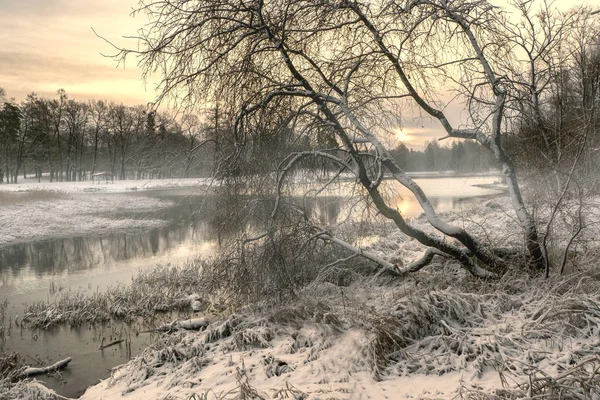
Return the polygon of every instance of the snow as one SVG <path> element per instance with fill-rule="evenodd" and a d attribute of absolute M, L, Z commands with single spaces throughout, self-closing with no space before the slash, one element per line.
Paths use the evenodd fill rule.
<path fill-rule="evenodd" d="M 27 178 L 29 179 L 22 179 L 16 184 L 0 184 L 0 192 L 5 192 L 46 191 L 51 191 L 63 193 L 83 193 L 87 192 L 112 193 L 120 193 L 157 189 L 194 187 L 198 188 L 202 186 L 210 185 L 212 181 L 210 178 L 164 179 L 140 180 L 115 180 L 113 182 L 102 179 L 95 182 L 90 181 L 72 182 L 53 182 L 43 181 L 38 183 L 35 179 Z"/>
<path fill-rule="evenodd" d="M 88 389 L 81 399 L 185 399 L 190 398 L 219 399 L 234 398 L 242 390 L 255 391 L 264 398 L 349 399 L 446 399 L 461 398 L 461 390 L 491 393 L 495 389 L 503 388 L 502 375 L 488 365 L 480 370 L 477 365 L 479 358 L 469 361 L 459 352 L 448 354 L 447 347 L 434 347 L 445 340 L 459 337 L 461 345 L 484 351 L 492 346 L 504 346 L 504 351 L 496 354 L 509 366 L 523 368 L 533 365 L 543 373 L 556 377 L 564 368 L 589 355 L 600 356 L 598 333 L 600 314 L 597 310 L 600 275 L 589 271 L 554 282 L 532 279 L 518 273 L 499 282 L 482 285 L 475 283 L 457 266 L 434 263 L 423 272 L 413 275 L 395 285 L 379 286 L 370 283 L 345 289 L 332 284 L 316 286 L 315 292 L 306 296 L 322 301 L 338 298 L 342 289 L 347 297 L 336 311 L 341 318 L 349 320 L 362 316 L 376 314 L 398 319 L 419 305 L 418 299 L 439 296 L 440 302 L 431 304 L 433 316 L 440 304 L 466 302 L 463 326 L 440 318 L 437 331 L 413 342 L 379 379 L 375 379 L 368 349 L 373 335 L 366 325 L 349 324 L 344 327 L 313 320 L 270 323 L 268 318 L 230 336 L 214 340 L 208 334 L 223 322 L 223 316 L 208 316 L 208 331 L 198 332 L 180 331 L 163 336 L 159 343 L 128 363 L 113 370 L 111 377 Z M 89 212 L 91 204 L 101 210 L 152 208 L 168 205 L 140 195 L 133 205 L 129 195 L 85 192 L 86 185 L 66 184 L 61 198 L 0 208 L 0 246 L 5 225 L 18 215 L 30 229 L 21 234 L 36 235 L 53 222 L 50 216 L 57 213 L 90 220 L 87 230 L 100 229 L 100 224 L 107 224 L 106 229 L 120 229 L 118 222 Z M 509 199 L 486 200 L 461 214 L 450 212 L 441 215 L 450 223 L 467 229 L 499 246 L 518 246 L 522 241 L 522 233 Z M 388 259 L 395 258 L 407 263 L 421 256 L 424 248 L 400 234 L 396 228 L 384 226 L 380 233 L 383 240 L 373 241 L 368 250 Z M 527 375 L 509 376 L 509 385 L 528 384 Z M 424 216 L 413 220 L 415 226 L 433 233 Z M 439 360 L 451 367 L 448 373 L 428 373 L 428 367 L 445 368 Z M 416 372 L 402 374 L 409 360 L 416 367 Z M 140 182 L 120 183 L 121 191 Z M 43 218 L 36 231 L 31 228 L 38 218 Z M 86 195 L 85 208 L 78 208 L 81 198 Z M 142 223 L 160 223 L 160 221 L 134 221 Z M 597 238 L 597 231 L 590 230 L 590 235 Z M 177 185 L 193 184 L 178 180 Z M 469 285 L 478 288 L 468 293 Z M 505 378 L 512 372 L 504 369 Z M 11 229 L 19 231 L 16 222 Z M 0 185 L 2 190 L 13 185 Z"/>
<path fill-rule="evenodd" d="M 98 235 L 110 232 L 148 229 L 164 225 L 165 221 L 153 219 L 114 218 L 110 215 L 118 212 L 149 211 L 171 206 L 170 202 L 145 196 L 141 194 L 133 197 L 124 193 L 154 189 L 195 188 L 199 190 L 210 181 L 203 179 L 130 180 L 94 183 L 89 181 L 79 182 L 37 182 L 31 179 L 19 184 L 0 184 L 0 247 L 14 243 L 43 239 L 49 237 L 53 238 L 94 234 Z M 2 193 L 24 200 L 2 203 Z"/>
<path fill-rule="evenodd" d="M 134 400 L 173 398 L 189 398 L 193 395 L 207 394 L 207 399 L 218 399 L 227 394 L 233 395 L 239 391 L 240 372 L 247 376 L 248 384 L 264 398 L 285 398 L 286 393 L 297 391 L 307 394 L 309 399 L 337 398 L 342 399 L 401 399 L 436 398 L 451 398 L 457 395 L 462 379 L 467 373 L 452 372 L 441 376 L 418 374 L 408 377 L 386 377 L 380 381 L 374 381 L 368 367 L 368 361 L 361 351 L 367 340 L 365 333 L 359 330 L 348 330 L 318 352 L 318 358 L 310 361 L 313 356 L 309 348 L 300 348 L 295 354 L 290 354 L 291 336 L 281 335 L 272 341 L 271 347 L 250 349 L 231 353 L 216 345 L 207 351 L 200 361 L 206 365 L 197 371 L 192 360 L 181 363 L 166 363 L 145 380 L 139 379 L 140 366 L 133 362 L 115 370 L 112 377 L 88 389 L 81 400 L 102 399 L 106 400 L 120 398 Z M 205 348 L 203 334 L 186 334 L 182 340 L 189 347 Z M 298 335 L 318 341 L 322 332 L 320 327 L 306 326 L 299 330 Z M 290 368 L 278 376 L 271 372 L 269 361 L 273 359 L 284 362 Z M 488 376 L 476 382 L 480 385 L 491 384 L 490 380 Z"/>
<path fill-rule="evenodd" d="M 128 195 L 84 194 L 72 194 L 63 197 L 5 206 L 0 208 L 0 246 L 27 241 L 43 239 L 47 237 L 51 238 L 93 234 L 97 235 L 113 231 L 126 230 L 146 229 L 163 225 L 164 221 L 151 219 L 141 220 L 126 218 L 110 218 L 107 214 L 119 211 L 134 211 L 153 210 L 169 206 L 169 202 L 143 197 L 136 197 L 134 201 Z"/>

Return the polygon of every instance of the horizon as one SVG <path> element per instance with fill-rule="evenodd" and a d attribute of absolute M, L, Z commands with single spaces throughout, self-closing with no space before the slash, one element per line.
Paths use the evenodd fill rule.
<path fill-rule="evenodd" d="M 150 79 L 147 83 L 142 80 L 142 72 L 134 58 L 130 58 L 125 65 L 120 65 L 110 56 L 119 51 L 108 42 L 122 48 L 136 48 L 137 42 L 133 37 L 147 20 L 144 14 L 131 15 L 138 0 L 106 0 L 100 3 L 90 1 L 75 3 L 65 0 L 26 0 L 21 2 L 4 2 L 0 4 L 0 40 L 5 44 L 0 51 L 0 86 L 5 90 L 7 99 L 13 99 L 19 104 L 32 92 L 41 97 L 54 98 L 59 89 L 64 89 L 69 97 L 79 101 L 94 100 L 112 101 L 130 106 L 145 105 L 155 102 L 157 81 Z M 403 119 L 403 126 L 393 129 L 397 140 L 416 150 L 424 150 L 424 142 L 445 136 L 443 128 L 434 120 L 414 116 Z M 453 124 L 461 125 L 464 105 L 452 102 L 445 108 Z M 555 1 L 557 8 L 565 9 L 574 5 L 567 0 Z M 577 3 L 590 6 L 600 5 L 600 0 L 586 0 Z M 490 0 L 494 5 L 505 6 L 508 0 Z"/>

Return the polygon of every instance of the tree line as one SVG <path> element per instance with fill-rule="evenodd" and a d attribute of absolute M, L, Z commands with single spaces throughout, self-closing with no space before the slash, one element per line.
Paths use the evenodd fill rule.
<path fill-rule="evenodd" d="M 0 183 L 17 183 L 20 175 L 26 178 L 29 173 L 40 181 L 44 173 L 50 181 L 81 181 L 101 172 L 110 174 L 117 179 L 168 178 L 198 176 L 210 173 L 211 152 L 206 148 L 198 148 L 199 138 L 208 135 L 211 128 L 195 115 L 187 115 L 178 119 L 166 112 L 158 112 L 143 106 L 130 106 L 101 100 L 79 101 L 70 98 L 64 90 L 59 90 L 55 98 L 40 97 L 33 93 L 19 104 L 7 98 L 5 92 L 0 89 Z"/>
<path fill-rule="evenodd" d="M 486 172 L 493 169 L 497 169 L 498 165 L 495 161 L 490 153 L 475 143 L 467 141 L 454 141 L 448 146 L 441 145 L 435 140 L 425 142 L 424 151 L 415 150 L 402 143 L 390 150 L 390 154 L 401 168 L 408 172 L 418 172 L 422 171 L 431 172 L 452 171 L 456 173 L 463 173 Z"/>

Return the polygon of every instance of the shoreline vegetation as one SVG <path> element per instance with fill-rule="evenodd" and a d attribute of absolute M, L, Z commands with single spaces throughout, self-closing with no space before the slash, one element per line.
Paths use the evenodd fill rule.
<path fill-rule="evenodd" d="M 600 272 L 593 263 L 600 251 L 594 239 L 599 234 L 597 225 L 590 225 L 579 238 L 581 243 L 564 276 L 530 277 L 511 270 L 498 280 L 483 285 L 453 262 L 438 257 L 425 270 L 398 279 L 357 258 L 319 268 L 306 260 L 307 283 L 294 287 L 292 292 L 248 304 L 231 293 L 232 287 L 214 284 L 225 279 L 227 259 L 193 260 L 181 265 L 161 265 L 139 272 L 130 284 L 117 285 L 99 293 L 60 292 L 55 301 L 32 304 L 18 320 L 3 322 L 2 335 L 7 329 L 50 328 L 59 324 L 86 326 L 110 320 L 120 322 L 122 329 L 106 340 L 108 344 L 136 335 L 155 334 L 155 343 L 123 365 L 112 370 L 110 377 L 89 388 L 81 399 L 160 399 L 374 398 L 468 399 L 555 398 L 598 398 L 600 383 L 600 343 L 598 339 L 600 320 Z M 506 247 L 522 241 L 511 211 L 506 199 L 482 201 L 463 213 L 447 212 L 444 217 L 476 231 L 484 219 L 494 229 L 484 232 L 488 240 Z M 62 398 L 31 378 L 22 379 L 27 362 L 16 354 L 3 354 L 0 358 L 0 391 L 6 399 L 28 398 L 45 400 Z M 382 222 L 370 229 L 380 239 L 365 247 L 370 253 L 407 263 L 420 257 L 422 250 L 415 241 L 403 237 L 390 225 Z M 590 199 L 590 218 L 598 219 L 599 199 Z M 424 217 L 413 220 L 417 227 L 428 229 Z M 255 279 L 250 268 L 245 279 Z M 349 237 L 361 236 L 349 229 Z M 188 325 L 196 330 L 176 329 Z"/>

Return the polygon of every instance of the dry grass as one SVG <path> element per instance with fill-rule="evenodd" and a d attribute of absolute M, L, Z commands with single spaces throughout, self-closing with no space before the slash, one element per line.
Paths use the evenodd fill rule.
<path fill-rule="evenodd" d="M 67 195 L 63 193 L 47 190 L 31 190 L 20 192 L 12 192 L 4 191 L 0 190 L 0 206 L 4 207 L 9 206 L 31 202 L 53 200 L 63 198 Z"/>
<path fill-rule="evenodd" d="M 0 352 L 0 399 L 5 400 L 31 399 L 32 400 L 57 400 L 62 398 L 55 394 L 43 386 L 38 382 L 34 382 L 29 379 L 21 380 L 22 376 L 22 372 L 25 368 L 20 357 L 17 353 L 6 353 Z"/>
<path fill-rule="evenodd" d="M 132 322 L 143 316 L 148 326 L 153 326 L 157 317 L 162 313 L 175 310 L 188 313 L 206 308 L 206 302 L 197 294 L 202 286 L 201 267 L 200 262 L 192 262 L 182 266 L 160 265 L 148 271 L 140 272 L 130 285 L 119 285 L 109 288 L 104 292 L 60 291 L 53 302 L 36 302 L 27 307 L 23 316 L 18 322 L 30 328 L 48 329 L 61 324 L 68 324 L 72 326 L 100 323 L 113 320 Z"/>
<path fill-rule="evenodd" d="M 475 292 L 469 292 L 470 286 L 457 285 L 444 290 L 423 289 L 399 298 L 390 298 L 385 306 L 380 304 L 357 314 L 371 333 L 371 339 L 365 351 L 372 361 L 373 371 L 376 378 L 384 374 L 410 376 L 415 374 L 440 375 L 453 371 L 467 371 L 473 379 L 489 373 L 498 374 L 504 387 L 486 390 L 463 387 L 460 397 L 470 399 L 504 399 L 528 397 L 547 399 L 566 398 L 596 399 L 600 394 L 600 343 L 600 286 L 596 270 L 547 281 L 540 279 L 507 279 Z"/>
<path fill-rule="evenodd" d="M 465 384 L 456 398 L 473 399 L 512 399 L 527 397 L 545 399 L 596 399 L 600 394 L 600 305 L 600 280 L 594 270 L 565 278 L 546 281 L 542 279 L 508 277 L 489 286 L 474 285 L 470 277 L 454 281 L 454 285 L 448 285 L 441 277 L 431 274 L 432 285 L 416 285 L 412 277 L 399 284 L 371 285 L 366 279 L 347 288 L 337 287 L 324 291 L 317 285 L 286 304 L 268 307 L 264 304 L 244 308 L 242 312 L 213 322 L 199 340 L 197 335 L 184 333 L 165 335 L 132 363 L 132 372 L 122 375 L 131 389 L 142 387 L 150 377 L 164 372 L 161 368 L 167 365 L 187 373 L 175 380 L 182 382 L 204 366 L 211 354 L 207 350 L 220 352 L 265 351 L 261 367 L 272 376 L 292 372 L 301 365 L 288 365 L 270 354 L 275 341 L 284 337 L 289 341 L 289 354 L 304 351 L 303 365 L 317 361 L 345 331 L 360 329 L 368 339 L 357 353 L 363 356 L 348 367 L 349 371 L 370 370 L 375 379 L 397 375 L 412 376 L 417 374 L 440 375 L 455 371 L 477 378 L 490 373 L 500 377 L 504 385 L 486 390 Z M 224 399 L 261 398 L 263 394 L 253 389 L 243 367 L 238 369 L 238 386 L 234 391 L 214 397 Z M 308 339 L 299 335 L 299 328 L 308 324 L 318 328 L 321 334 Z M 302 390 L 291 388 L 284 394 L 294 398 L 305 398 Z M 317 290 L 321 295 L 315 300 Z"/>

